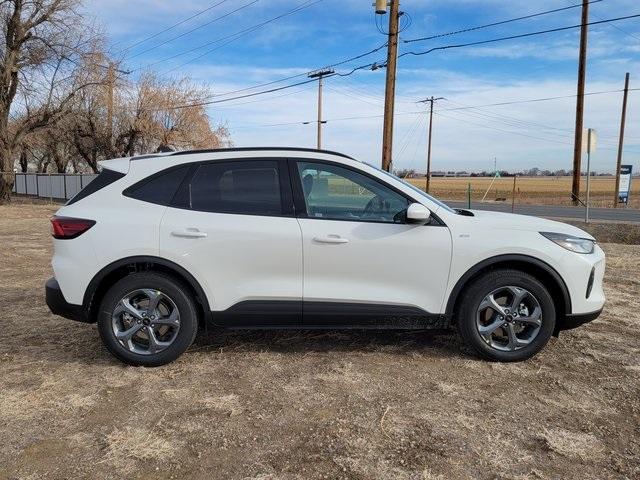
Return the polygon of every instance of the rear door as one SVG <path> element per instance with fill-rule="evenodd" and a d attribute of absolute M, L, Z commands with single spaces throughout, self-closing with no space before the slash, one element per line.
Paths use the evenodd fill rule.
<path fill-rule="evenodd" d="M 300 227 L 293 213 L 291 186 L 285 159 L 239 159 L 208 162 L 195 165 L 165 214 L 162 222 L 160 234 L 160 254 L 194 272 L 207 294 L 214 313 L 214 322 L 227 326 L 272 326 L 297 324 L 301 321 L 302 281 L 302 244 Z"/>
<path fill-rule="evenodd" d="M 396 323 L 396 319 L 422 316 L 429 321 L 437 319 L 447 284 L 451 255 L 451 240 L 448 228 L 439 222 L 423 225 L 407 224 L 405 220 L 406 209 L 413 200 L 376 178 L 354 168 L 332 162 L 291 160 L 297 211 L 303 237 L 304 265 L 304 323 L 338 325 L 369 325 L 373 322 Z"/>

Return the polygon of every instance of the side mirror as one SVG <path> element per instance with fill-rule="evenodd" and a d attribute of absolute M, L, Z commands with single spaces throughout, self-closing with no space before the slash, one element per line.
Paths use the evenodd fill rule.
<path fill-rule="evenodd" d="M 417 224 L 421 224 L 423 225 L 429 222 L 431 212 L 430 212 L 428 208 L 423 205 L 419 203 L 413 203 L 409 205 L 407 210 L 406 217 L 408 223 Z"/>

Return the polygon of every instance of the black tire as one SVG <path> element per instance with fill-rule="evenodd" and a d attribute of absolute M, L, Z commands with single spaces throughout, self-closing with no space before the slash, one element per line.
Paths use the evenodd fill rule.
<path fill-rule="evenodd" d="M 467 287 L 463 296 L 459 299 L 457 321 L 458 330 L 465 343 L 480 356 L 488 360 L 504 362 L 513 362 L 526 360 L 537 354 L 548 342 L 554 332 L 556 321 L 556 312 L 554 303 L 550 294 L 543 284 L 533 276 L 522 271 L 506 269 L 490 271 L 480 277 Z M 485 297 L 495 290 L 508 286 L 512 286 L 525 289 L 535 297 L 542 311 L 542 322 L 536 336 L 531 340 L 529 344 L 515 350 L 507 351 L 500 350 L 490 345 L 479 332 L 476 322 L 476 316 L 479 308 Z"/>
<path fill-rule="evenodd" d="M 198 328 L 198 316 L 194 300 L 188 288 L 182 283 L 168 275 L 152 271 L 131 274 L 115 283 L 107 292 L 102 300 L 97 322 L 99 332 L 103 342 L 110 353 L 123 362 L 131 365 L 153 367 L 164 365 L 177 359 L 194 341 Z M 180 325 L 175 337 L 170 345 L 157 353 L 141 354 L 130 351 L 117 340 L 112 325 L 112 315 L 117 305 L 124 296 L 139 289 L 147 289 L 158 290 L 169 296 L 178 309 Z"/>

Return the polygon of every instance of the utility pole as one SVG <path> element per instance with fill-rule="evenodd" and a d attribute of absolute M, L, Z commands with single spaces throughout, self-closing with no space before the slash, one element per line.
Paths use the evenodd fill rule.
<path fill-rule="evenodd" d="M 327 122 L 322 121 L 322 99 L 323 81 L 323 77 L 327 75 L 331 75 L 335 73 L 335 70 L 322 70 L 315 72 L 308 75 L 309 78 L 318 78 L 318 91 L 317 122 L 317 149 L 321 149 L 322 139 L 322 124 Z"/>
<path fill-rule="evenodd" d="M 114 105 L 114 94 L 116 79 L 116 73 L 123 75 L 129 75 L 131 71 L 119 69 L 115 62 L 109 62 L 108 66 L 99 65 L 103 68 L 106 68 L 107 72 L 105 81 L 107 90 L 106 95 L 107 121 L 107 132 L 109 146 L 110 150 L 113 146 L 113 133 L 114 129 L 113 127 Z"/>
<path fill-rule="evenodd" d="M 393 135 L 396 70 L 398 42 L 398 38 L 399 18 L 401 14 L 399 11 L 399 0 L 390 0 L 390 14 L 389 21 L 386 70 L 385 106 L 384 110 L 382 154 L 382 169 L 388 171 L 392 169 L 392 157 Z M 376 1 L 376 14 L 386 13 L 386 2 Z M 380 4 L 384 5 L 384 10 L 381 8 Z"/>
<path fill-rule="evenodd" d="M 115 68 L 113 62 L 109 62 L 107 70 L 107 77 L 106 81 L 107 85 L 107 122 L 108 136 L 109 150 L 112 146 L 113 132 L 113 119 L 114 99 L 115 77 Z"/>
<path fill-rule="evenodd" d="M 617 208 L 618 204 L 618 198 L 620 182 L 620 172 L 622 160 L 625 128 L 627 104 L 630 74 L 627 71 L 625 78 L 625 85 L 624 89 L 620 131 L 618 151 L 617 156 L 615 188 L 614 197 L 614 208 Z"/>
<path fill-rule="evenodd" d="M 582 13 L 579 58 L 576 112 L 574 148 L 573 169 L 572 196 L 574 205 L 578 204 L 580 193 L 581 163 L 583 127 L 584 101 L 586 69 L 587 53 L 588 27 L 587 24 L 589 20 L 589 0 L 583 0 L 582 5 Z"/>
<path fill-rule="evenodd" d="M 428 134 L 428 142 L 427 161 L 426 184 L 426 193 L 429 193 L 430 189 L 431 163 L 431 157 L 432 135 L 433 111 L 433 106 L 435 101 L 444 99 L 444 97 L 440 97 L 434 98 L 432 95 L 431 97 L 421 101 L 418 103 L 430 103 L 429 125 Z"/>

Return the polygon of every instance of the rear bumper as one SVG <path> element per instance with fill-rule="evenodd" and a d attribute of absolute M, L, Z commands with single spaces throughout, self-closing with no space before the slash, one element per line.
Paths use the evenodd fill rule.
<path fill-rule="evenodd" d="M 563 320 L 559 327 L 559 330 L 566 330 L 576 328 L 584 324 L 592 321 L 598 318 L 604 308 L 600 308 L 600 309 L 589 313 L 573 314 L 566 315 Z"/>
<path fill-rule="evenodd" d="M 50 278 L 45 285 L 45 293 L 47 305 L 52 313 L 63 317 L 69 319 L 84 322 L 89 322 L 81 305 L 76 305 L 68 303 L 65 299 L 56 278 Z"/>

